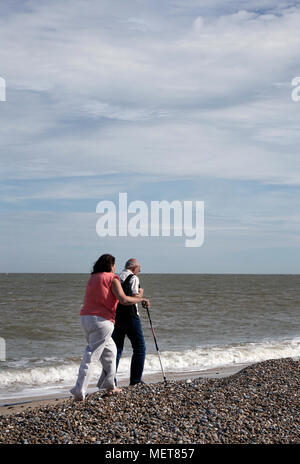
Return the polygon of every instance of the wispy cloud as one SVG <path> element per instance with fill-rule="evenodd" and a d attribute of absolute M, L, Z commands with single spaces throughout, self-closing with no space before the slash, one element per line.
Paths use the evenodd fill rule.
<path fill-rule="evenodd" d="M 201 183 L 231 182 L 232 193 L 240 181 L 281 188 L 296 187 L 292 194 L 299 198 L 300 173 L 298 156 L 300 105 L 291 100 L 291 79 L 299 74 L 300 22 L 300 1 L 194 0 L 171 0 L 164 2 L 89 0 L 45 1 L 25 0 L 5 3 L 0 21 L 1 72 L 7 83 L 7 101 L 0 105 L 1 148 L 0 175 L 3 185 L 0 193 L 4 204 L 27 203 L 29 208 L 36 201 L 73 201 L 93 198 L 96 202 L 121 190 L 142 192 L 142 185 L 155 194 L 152 183 L 160 184 L 162 194 L 168 195 L 167 179 L 171 179 L 186 186 L 181 191 L 185 198 L 201 195 L 205 200 Z M 244 227 L 240 205 L 228 210 L 238 221 L 228 225 L 226 221 L 210 224 L 211 229 Z M 271 217 L 277 218 L 276 203 L 270 190 L 264 190 L 271 202 L 264 203 Z M 207 196 L 218 211 L 217 194 L 221 205 L 222 191 Z M 229 202 L 235 197 L 227 187 L 223 192 Z M 247 199 L 256 194 L 249 187 Z M 256 198 L 259 211 L 262 197 Z"/>
<path fill-rule="evenodd" d="M 181 2 L 170 2 L 169 6 L 172 17 L 173 34 L 164 37 L 163 25 L 167 18 L 159 19 L 156 34 L 149 33 L 146 27 L 132 28 L 132 24 L 143 24 L 148 13 L 147 8 L 140 8 L 142 17 L 132 16 L 123 7 L 116 16 L 105 1 L 101 8 L 98 2 L 73 0 L 72 9 L 68 9 L 68 3 L 25 2 L 30 11 L 13 12 L 2 24 L 1 33 L 3 70 L 6 76 L 13 108 L 8 103 L 2 114 L 2 132 L 8 134 L 8 145 L 12 138 L 17 142 L 14 152 L 18 158 L 26 159 L 34 176 L 42 175 L 43 165 L 37 170 L 41 156 L 47 159 L 46 170 L 58 176 L 58 155 L 62 172 L 81 173 L 83 156 L 91 170 L 101 171 L 103 159 L 108 169 L 112 169 L 113 160 L 120 163 L 125 156 L 131 170 L 135 165 L 138 172 L 143 173 L 145 160 L 149 155 L 154 157 L 154 163 L 145 167 L 156 172 L 155 161 L 163 157 L 165 161 L 161 171 L 175 175 L 177 170 L 192 174 L 237 176 L 278 181 L 299 182 L 292 164 L 288 169 L 283 159 L 281 164 L 273 152 L 280 136 L 269 137 L 265 135 L 290 130 L 284 140 L 291 148 L 294 139 L 299 140 L 296 128 L 299 109 L 290 99 L 291 88 L 275 86 L 278 81 L 288 84 L 298 64 L 300 8 L 288 8 L 266 14 L 250 11 L 227 12 L 206 18 L 195 14 L 180 29 L 181 17 L 174 14 Z M 250 167 L 256 156 L 270 168 L 259 171 Z M 16 163 L 12 167 L 17 177 L 21 174 Z M 242 163 L 245 169 L 234 170 L 234 165 Z M 155 24 L 155 16 L 152 11 L 151 22 Z M 95 151 L 98 157 L 98 169 L 95 161 Z M 270 9 L 275 3 L 266 2 Z M 237 7 L 236 2 L 231 2 L 231 7 Z M 28 141 L 34 142 L 32 147 L 28 146 Z M 200 2 L 193 2 L 195 9 Z M 269 142 L 264 147 L 261 141 Z"/>

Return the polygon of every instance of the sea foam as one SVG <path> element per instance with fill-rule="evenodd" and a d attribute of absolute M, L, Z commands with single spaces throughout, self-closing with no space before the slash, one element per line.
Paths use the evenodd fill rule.
<path fill-rule="evenodd" d="M 160 353 L 161 359 L 165 372 L 182 372 L 199 371 L 214 368 L 220 368 L 264 361 L 269 359 L 300 358 L 300 338 L 285 340 L 275 340 L 227 345 L 211 346 L 199 346 L 195 348 L 181 351 L 164 351 Z M 32 389 L 69 387 L 74 384 L 76 380 L 80 361 L 65 361 L 63 363 L 59 362 L 55 365 L 42 366 L 36 362 L 34 367 L 29 367 L 28 361 L 23 369 L 20 362 L 18 367 L 6 367 L 0 371 L 0 398 L 7 397 L 29 388 L 32 395 Z M 156 352 L 147 354 L 143 373 L 148 374 L 160 372 L 160 365 L 158 356 Z M 120 361 L 118 373 L 118 379 L 125 379 L 129 377 L 131 356 L 123 356 Z M 101 371 L 101 363 L 95 363 L 90 383 L 96 383 Z"/>

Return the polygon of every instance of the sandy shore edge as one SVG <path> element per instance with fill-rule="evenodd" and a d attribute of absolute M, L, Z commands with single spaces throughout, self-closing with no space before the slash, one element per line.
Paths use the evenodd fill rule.
<path fill-rule="evenodd" d="M 49 405 L 56 405 L 63 402 L 72 396 L 66 390 L 64 393 L 60 394 L 20 398 L 14 399 L 1 400 L 0 409 L 0 415 L 4 416 L 16 414 L 27 410 Z M 200 378 L 221 378 L 233 375 L 249 365 L 249 364 L 240 364 L 233 366 L 214 368 L 198 371 L 170 372 L 165 373 L 167 380 L 179 380 Z M 162 374 L 147 374 L 143 376 L 143 380 L 148 384 L 162 382 Z M 118 384 L 120 387 L 124 386 L 128 386 L 128 379 L 119 380 Z M 98 390 L 97 389 L 92 385 L 89 391 L 93 392 Z"/>

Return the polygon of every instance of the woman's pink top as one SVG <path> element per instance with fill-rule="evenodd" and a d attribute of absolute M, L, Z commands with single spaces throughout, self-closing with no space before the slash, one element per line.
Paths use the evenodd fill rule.
<path fill-rule="evenodd" d="M 111 272 L 102 272 L 100 273 L 92 274 L 87 283 L 83 306 L 81 307 L 80 315 L 93 315 L 102 317 L 114 323 L 115 323 L 115 316 L 118 299 L 114 295 L 110 288 L 114 277 L 120 280 L 117 275 Z"/>

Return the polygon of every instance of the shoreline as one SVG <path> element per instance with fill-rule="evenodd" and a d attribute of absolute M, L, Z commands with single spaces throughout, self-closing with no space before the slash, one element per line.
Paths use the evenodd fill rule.
<path fill-rule="evenodd" d="M 106 445 L 121 444 L 300 444 L 299 378 L 300 374 L 300 360 L 285 358 L 251 364 L 232 375 L 211 371 L 206 373 L 207 377 L 198 377 L 192 380 L 170 380 L 170 374 L 166 384 L 160 379 L 157 383 L 143 384 L 123 388 L 121 393 L 107 397 L 97 393 L 88 395 L 84 402 L 76 402 L 72 399 L 62 399 L 54 404 L 46 403 L 19 413 L 0 416 L 0 443 L 7 444 L 102 444 Z"/>
<path fill-rule="evenodd" d="M 72 396 L 67 389 L 63 389 L 61 393 L 27 396 L 15 398 L 11 398 L 0 400 L 0 416 L 13 415 L 27 410 L 50 405 L 55 405 L 60 404 L 72 397 Z M 212 378 L 214 379 L 223 378 L 233 375 L 251 364 L 239 364 L 235 366 L 229 366 L 216 368 L 212 368 L 196 371 L 165 372 L 165 374 L 167 381 L 192 380 L 199 378 L 207 379 Z M 145 383 L 150 385 L 162 382 L 162 373 L 156 373 L 154 374 L 145 374 L 142 379 Z M 123 387 L 127 387 L 130 380 L 126 378 L 118 381 L 118 386 Z M 87 394 L 92 394 L 98 392 L 98 390 L 95 385 L 91 385 Z"/>

